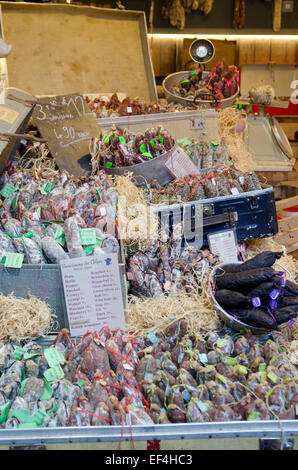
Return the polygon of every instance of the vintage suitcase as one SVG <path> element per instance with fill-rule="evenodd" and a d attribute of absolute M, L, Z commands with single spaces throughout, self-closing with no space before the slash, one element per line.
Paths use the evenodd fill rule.
<path fill-rule="evenodd" d="M 185 229 L 184 238 L 186 243 L 193 246 L 208 246 L 208 241 L 207 236 L 230 228 L 235 228 L 238 241 L 242 241 L 273 236 L 278 232 L 278 227 L 276 211 L 273 188 L 267 187 L 261 190 L 247 192 L 240 195 L 233 195 L 226 197 L 211 198 L 192 202 L 162 206 L 152 206 L 151 209 L 154 213 L 158 214 L 161 226 L 167 227 L 171 230 L 174 224 L 180 221 L 184 221 Z"/>

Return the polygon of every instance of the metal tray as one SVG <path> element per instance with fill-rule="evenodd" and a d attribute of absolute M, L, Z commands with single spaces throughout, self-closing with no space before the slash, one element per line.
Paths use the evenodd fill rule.
<path fill-rule="evenodd" d="M 165 94 L 165 98 L 170 102 L 176 102 L 185 105 L 193 104 L 194 100 L 189 98 L 184 98 L 176 95 L 170 91 L 171 87 L 177 84 L 184 79 L 188 78 L 190 71 L 180 71 L 169 75 L 164 79 L 162 84 Z M 232 97 L 222 99 L 220 106 L 221 108 L 225 108 L 233 105 L 239 93 L 239 87 L 237 91 Z M 201 105 L 208 107 L 216 107 L 216 101 L 200 100 L 196 100 L 196 104 Z"/>
<path fill-rule="evenodd" d="M 139 442 L 157 439 L 162 441 L 175 440 L 181 440 L 185 445 L 185 449 L 196 449 L 198 445 L 194 440 L 203 439 L 209 440 L 228 438 L 232 439 L 251 438 L 274 438 L 282 441 L 286 438 L 298 436 L 298 420 L 265 420 L 263 421 L 240 421 L 200 423 L 190 423 L 163 425 L 141 426 L 143 425 L 125 426 L 101 426 L 79 427 L 65 427 L 29 429 L 0 429 L 0 445 L 25 446 L 33 445 L 56 444 L 64 443 L 69 444 L 92 442 L 97 443 L 125 442 L 131 442 L 133 437 L 134 442 Z M 193 447 L 189 446 L 188 442 L 192 443 Z M 180 443 L 182 450 L 184 445 Z"/>
<path fill-rule="evenodd" d="M 226 262 L 215 267 L 212 272 L 210 278 L 209 287 L 209 291 L 211 296 L 214 303 L 214 307 L 217 312 L 226 325 L 233 329 L 237 331 L 250 331 L 256 335 L 262 335 L 267 334 L 271 330 L 251 326 L 243 322 L 227 312 L 224 308 L 222 308 L 220 304 L 216 301 L 212 287 L 212 281 L 217 270 L 217 269 L 224 268 Z M 280 264 L 276 263 L 275 265 L 278 266 L 288 274 L 288 278 L 291 279 L 292 277 L 290 272 Z M 242 262 L 232 263 L 236 265 L 238 264 L 242 264 Z M 278 325 L 281 327 L 284 325 Z"/>

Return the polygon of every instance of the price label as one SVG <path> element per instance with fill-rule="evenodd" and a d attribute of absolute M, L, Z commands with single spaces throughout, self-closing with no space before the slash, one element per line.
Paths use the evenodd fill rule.
<path fill-rule="evenodd" d="M 205 121 L 203 117 L 197 117 L 190 120 L 190 130 L 204 130 L 205 128 Z"/>
<path fill-rule="evenodd" d="M 64 357 L 62 353 L 54 347 L 52 347 L 44 350 L 44 354 L 48 363 L 49 367 L 54 367 L 64 361 Z"/>
<path fill-rule="evenodd" d="M 0 195 L 5 198 L 11 194 L 18 190 L 19 189 L 10 183 L 7 183 L 2 189 L 0 192 Z"/>
<path fill-rule="evenodd" d="M 235 230 L 228 230 L 216 233 L 207 235 L 210 250 L 212 254 L 219 256 L 220 260 L 224 263 L 233 263 L 238 262 L 238 249 L 236 239 L 236 235 Z"/>
<path fill-rule="evenodd" d="M 44 372 L 44 376 L 49 383 L 53 382 L 53 381 L 58 379 L 64 377 L 64 373 L 63 370 L 60 365 L 57 365 L 57 366 L 49 368 Z"/>
<path fill-rule="evenodd" d="M 58 227 L 56 230 L 54 237 L 55 240 L 63 247 L 65 246 L 66 242 L 64 229 L 62 227 Z"/>
<path fill-rule="evenodd" d="M 80 236 L 82 245 L 86 246 L 91 245 L 95 245 L 96 243 L 96 233 L 94 229 L 92 228 L 85 228 L 80 230 Z"/>
<path fill-rule="evenodd" d="M 200 172 L 198 168 L 188 156 L 181 147 L 177 146 L 170 151 L 170 158 L 165 162 L 165 166 L 172 175 L 177 178 L 182 177 L 182 178 L 189 175 L 196 175 Z"/>
<path fill-rule="evenodd" d="M 125 324 L 124 305 L 117 254 L 112 253 L 108 254 L 104 254 L 100 255 L 94 255 L 87 257 L 62 260 L 60 265 L 66 304 L 67 314 L 71 336 L 77 336 L 84 335 L 89 329 L 98 330 L 107 325 L 112 331 L 116 328 L 125 329 Z"/>
<path fill-rule="evenodd" d="M 5 263 L 4 262 L 5 267 L 11 268 L 15 268 L 19 269 L 22 267 L 24 256 L 24 254 L 18 253 L 7 253 Z"/>

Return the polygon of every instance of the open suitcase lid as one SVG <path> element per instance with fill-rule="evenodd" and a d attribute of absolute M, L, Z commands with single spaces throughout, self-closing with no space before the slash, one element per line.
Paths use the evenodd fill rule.
<path fill-rule="evenodd" d="M 101 8 L 63 4 L 44 4 L 16 2 L 0 2 L 2 35 L 7 43 L 12 45 L 11 52 L 7 59 L 0 59 L 7 62 L 8 80 L 9 85 L 26 91 L 36 96 L 76 93 L 91 94 L 105 92 L 122 92 L 132 97 L 138 97 L 146 102 L 157 102 L 157 94 L 155 81 L 148 43 L 146 21 L 144 12 Z"/>

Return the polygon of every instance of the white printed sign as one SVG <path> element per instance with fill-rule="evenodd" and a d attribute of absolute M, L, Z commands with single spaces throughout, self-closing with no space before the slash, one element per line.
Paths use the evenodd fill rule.
<path fill-rule="evenodd" d="M 238 262 L 238 250 L 235 231 L 233 230 L 228 230 L 224 231 L 207 235 L 210 250 L 213 255 L 218 255 L 222 263 L 233 263 Z"/>
<path fill-rule="evenodd" d="M 125 318 L 119 268 L 118 263 L 118 258 L 116 254 L 108 254 L 105 256 L 94 255 L 89 257 L 69 259 L 61 262 L 61 270 L 70 332 L 71 336 L 80 336 L 85 334 L 88 330 L 95 331 L 100 329 L 104 326 L 108 326 L 112 330 L 118 328 L 125 329 Z"/>
<path fill-rule="evenodd" d="M 176 178 L 183 177 L 190 175 L 195 175 L 199 174 L 199 169 L 188 156 L 181 147 L 177 146 L 170 152 L 170 158 L 164 163 L 170 173 Z"/>

